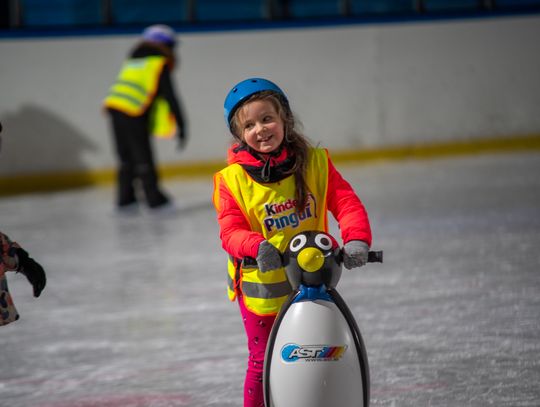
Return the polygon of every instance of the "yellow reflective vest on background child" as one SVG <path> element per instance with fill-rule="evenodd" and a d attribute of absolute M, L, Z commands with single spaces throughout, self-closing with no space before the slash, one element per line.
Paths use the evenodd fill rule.
<path fill-rule="evenodd" d="M 143 58 L 136 58 L 125 61 L 116 81 L 109 90 L 109 94 L 104 101 L 104 107 L 120 111 L 130 116 L 139 116 L 143 114 L 151 107 L 149 125 L 149 131 L 151 135 L 161 138 L 171 138 L 177 133 L 177 123 L 166 100 L 160 97 L 155 98 L 161 73 L 168 60 L 162 56 L 150 56 Z"/>

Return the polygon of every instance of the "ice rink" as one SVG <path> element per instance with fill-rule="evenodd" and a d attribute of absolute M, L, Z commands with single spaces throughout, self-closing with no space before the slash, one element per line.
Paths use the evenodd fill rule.
<path fill-rule="evenodd" d="M 179 206 L 178 216 L 159 216 L 143 213 L 139 216 L 118 217 L 112 212 L 113 187 L 0 199 L 1 230 L 28 250 L 48 271 L 48 284 L 39 300 L 32 298 L 30 286 L 24 277 L 10 272 L 7 280 L 22 319 L 0 329 L 0 406 L 5 407 L 241 407 L 247 348 L 238 308 L 226 299 L 225 255 L 221 248 L 211 198 L 211 177 L 193 181 L 168 181 L 164 184 Z M 344 273 L 338 289 L 355 315 L 366 343 L 370 365 L 372 406 L 413 407 L 540 406 L 540 152 L 479 155 L 415 161 L 378 162 L 364 166 L 337 166 L 357 191 L 370 214 L 376 250 L 384 250 L 385 262 Z M 332 233 L 339 235 L 333 222 Z"/>

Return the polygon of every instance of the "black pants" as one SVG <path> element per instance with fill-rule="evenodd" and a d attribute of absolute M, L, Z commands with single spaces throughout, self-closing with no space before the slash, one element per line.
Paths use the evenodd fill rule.
<path fill-rule="evenodd" d="M 117 111 L 109 110 L 111 118 L 117 155 L 119 162 L 117 180 L 118 191 L 117 200 L 117 205 L 121 207 L 129 205 L 137 201 L 137 184 L 140 184 L 145 199 L 149 207 L 154 208 L 166 204 L 169 200 L 159 187 L 158 175 L 155 166 L 148 130 L 148 118 L 146 114 L 140 117 L 131 117 Z"/>

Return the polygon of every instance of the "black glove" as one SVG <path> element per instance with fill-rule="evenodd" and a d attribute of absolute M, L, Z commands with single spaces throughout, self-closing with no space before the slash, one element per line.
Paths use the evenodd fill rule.
<path fill-rule="evenodd" d="M 185 147 L 187 143 L 187 133 L 186 126 L 184 125 L 179 127 L 178 136 L 177 149 L 179 150 L 183 150 Z"/>
<path fill-rule="evenodd" d="M 21 273 L 27 277 L 28 281 L 32 284 L 34 293 L 34 297 L 39 297 L 46 284 L 46 277 L 45 272 L 41 265 L 34 260 L 29 255 L 25 250 L 21 248 L 16 248 L 16 254 L 18 258 L 18 266 L 17 271 Z"/>

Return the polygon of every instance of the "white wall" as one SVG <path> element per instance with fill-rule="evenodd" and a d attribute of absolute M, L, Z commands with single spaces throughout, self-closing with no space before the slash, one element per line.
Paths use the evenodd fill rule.
<path fill-rule="evenodd" d="M 251 76 L 269 77 L 285 90 L 309 138 L 335 150 L 352 149 L 484 137 L 540 133 L 540 16 L 506 18 L 289 29 L 192 33 L 181 34 L 181 65 L 174 78 L 185 105 L 190 125 L 190 140 L 186 151 L 177 152 L 173 141 L 156 141 L 160 162 L 195 162 L 222 159 L 229 139 L 223 118 L 223 99 L 232 84 Z M 127 52 L 137 40 L 136 36 L 105 36 L 93 38 L 0 39 L 0 119 L 4 125 L 2 153 L 0 157 L 0 177 L 10 174 L 112 168 L 115 162 L 107 122 L 100 105 Z"/>

